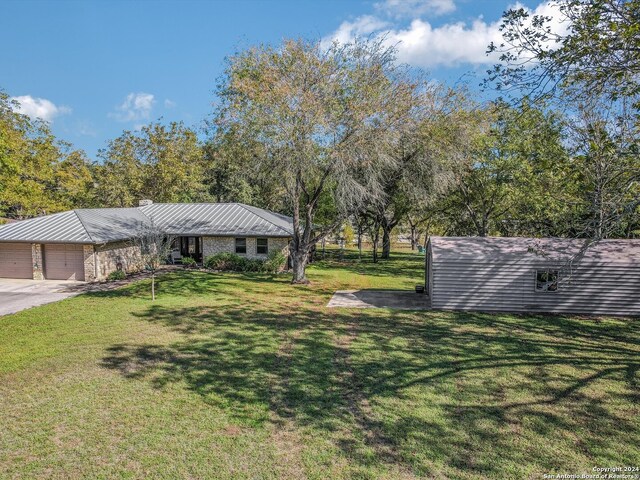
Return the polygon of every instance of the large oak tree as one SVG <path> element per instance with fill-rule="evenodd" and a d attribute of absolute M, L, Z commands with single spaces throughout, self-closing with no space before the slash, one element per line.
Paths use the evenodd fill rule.
<path fill-rule="evenodd" d="M 291 250 L 294 283 L 306 283 L 305 269 L 311 248 L 317 241 L 342 224 L 351 206 L 374 200 L 381 193 L 380 181 L 384 171 L 384 164 L 389 158 L 379 154 L 384 134 L 406 119 L 408 103 L 404 100 L 415 86 L 404 79 L 404 69 L 396 64 L 393 49 L 385 48 L 379 43 L 358 41 L 348 45 L 329 45 L 301 40 L 290 40 L 277 47 L 259 46 L 238 53 L 230 58 L 218 90 L 221 101 L 216 112 L 218 135 L 234 135 L 241 144 L 252 145 L 252 160 L 247 166 L 258 176 L 275 180 L 282 186 L 293 216 L 294 229 Z M 318 211 L 330 202 L 335 215 L 330 221 L 318 222 Z"/>

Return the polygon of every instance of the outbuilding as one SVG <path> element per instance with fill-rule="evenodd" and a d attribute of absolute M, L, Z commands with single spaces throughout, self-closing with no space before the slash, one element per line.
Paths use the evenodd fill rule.
<path fill-rule="evenodd" d="M 589 245 L 585 239 L 480 237 L 431 237 L 428 242 L 426 256 L 425 288 L 433 309 L 520 312 L 576 313 L 606 315 L 640 315 L 640 240 L 605 240 Z"/>

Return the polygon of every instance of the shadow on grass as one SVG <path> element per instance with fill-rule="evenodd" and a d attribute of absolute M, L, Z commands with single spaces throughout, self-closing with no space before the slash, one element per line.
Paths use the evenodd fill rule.
<path fill-rule="evenodd" d="M 637 405 L 640 400 L 638 342 L 640 334 L 637 322 L 620 320 L 604 321 L 541 316 L 527 317 L 456 313 L 327 310 L 315 307 L 283 305 L 269 308 L 245 300 L 242 304 L 218 307 L 174 307 L 155 304 L 137 315 L 145 321 L 168 327 L 185 335 L 184 340 L 170 345 L 117 344 L 108 349 L 102 365 L 132 379 L 151 382 L 157 389 L 176 382 L 198 394 L 208 405 L 219 408 L 239 422 L 250 425 L 290 422 L 322 433 L 342 449 L 350 462 L 365 467 L 375 464 L 386 464 L 426 476 L 501 476 L 506 469 L 533 465 L 542 472 L 560 468 L 569 460 L 588 458 L 601 463 L 633 464 L 634 445 L 640 444 L 640 424 L 618 404 Z M 234 285 L 227 276 L 209 278 L 198 286 L 186 278 L 172 279 L 171 293 L 180 295 L 224 291 Z M 282 295 L 292 301 L 297 291 L 284 289 Z M 259 284 L 244 283 L 247 290 L 260 289 Z M 263 282 L 281 281 L 264 277 Z"/>

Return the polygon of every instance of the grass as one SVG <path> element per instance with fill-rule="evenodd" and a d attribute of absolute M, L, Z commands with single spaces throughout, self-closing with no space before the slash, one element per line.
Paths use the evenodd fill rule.
<path fill-rule="evenodd" d="M 349 252 L 341 262 L 333 256 L 310 267 L 311 286 L 291 286 L 286 277 L 257 274 L 213 274 L 189 271 L 168 274 L 159 280 L 157 302 L 149 301 L 149 283 L 142 281 L 120 290 L 85 295 L 0 318 L 0 478 L 410 478 L 540 478 L 545 473 L 591 473 L 594 466 L 631 466 L 640 464 L 640 323 L 629 319 L 496 315 L 470 313 L 332 309 L 324 308 L 334 290 L 350 288 L 410 288 L 421 281 L 423 256 L 396 252 L 394 260 L 374 265 Z"/>

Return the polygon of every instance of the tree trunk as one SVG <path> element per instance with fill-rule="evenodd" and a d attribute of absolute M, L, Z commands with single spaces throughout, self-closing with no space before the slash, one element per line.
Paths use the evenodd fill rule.
<path fill-rule="evenodd" d="M 378 252 L 379 232 L 377 228 L 375 232 L 372 236 L 373 256 L 373 263 L 377 263 L 378 261 Z"/>
<path fill-rule="evenodd" d="M 416 249 L 419 242 L 419 239 L 417 235 L 417 228 L 413 225 L 412 224 L 410 228 L 410 232 L 411 250 L 413 251 Z"/>
<path fill-rule="evenodd" d="M 390 259 L 391 241 L 391 227 L 387 226 L 388 225 L 383 225 L 383 238 L 382 253 L 381 258 L 386 259 Z"/>
<path fill-rule="evenodd" d="M 359 254 L 359 259 L 361 259 L 362 255 L 362 233 L 359 229 L 358 233 L 357 242 Z"/>
<path fill-rule="evenodd" d="M 293 276 L 292 283 L 297 284 L 307 284 L 310 282 L 306 277 L 305 271 L 307 260 L 307 255 L 303 252 L 297 251 L 292 256 L 292 266 Z"/>
<path fill-rule="evenodd" d="M 151 275 L 152 281 L 152 301 L 155 301 L 155 273 L 152 273 L 152 277 Z"/>

